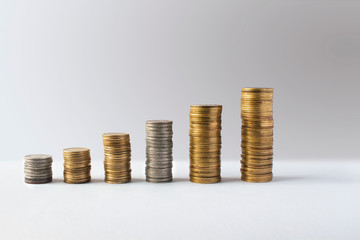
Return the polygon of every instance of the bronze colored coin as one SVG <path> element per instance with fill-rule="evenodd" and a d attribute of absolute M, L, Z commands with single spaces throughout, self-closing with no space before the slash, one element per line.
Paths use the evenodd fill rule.
<path fill-rule="evenodd" d="M 211 122 L 207 123 L 190 123 L 190 128 L 210 128 L 212 129 L 221 128 L 221 123 L 219 122 Z"/>
<path fill-rule="evenodd" d="M 126 133 L 103 133 L 104 155 L 105 183 L 125 183 L 131 181 L 131 152 L 130 135 Z"/>
<path fill-rule="evenodd" d="M 105 138 L 115 139 L 120 138 L 129 138 L 129 134 L 128 133 L 112 132 L 110 133 L 105 133 L 102 135 L 104 139 Z"/>
<path fill-rule="evenodd" d="M 242 140 L 241 146 L 246 148 L 250 150 L 266 150 L 273 149 L 273 141 L 263 142 L 250 142 Z"/>
<path fill-rule="evenodd" d="M 273 142 L 273 135 L 249 135 L 245 134 L 242 136 L 242 140 L 248 142 Z"/>
<path fill-rule="evenodd" d="M 105 176 L 105 182 L 107 183 L 114 184 L 118 184 L 127 183 L 131 182 L 131 175 L 118 178 L 119 177 L 114 177 L 110 174 L 109 174 Z"/>
<path fill-rule="evenodd" d="M 254 163 L 256 164 L 251 164 L 255 162 L 252 162 L 241 161 L 241 165 L 246 168 L 269 168 L 270 166 L 270 169 L 273 165 L 271 161 L 266 163 L 265 165 L 264 163 L 266 162 L 262 162 L 263 164 L 261 165 L 258 164 L 261 163 L 261 160 L 260 162 L 256 162 Z M 259 165 L 256 165 L 257 164 Z"/>
<path fill-rule="evenodd" d="M 75 147 L 73 148 L 67 148 L 63 150 L 64 153 L 68 153 L 70 154 L 82 152 L 89 152 L 90 150 L 91 149 L 80 147 Z"/>
<path fill-rule="evenodd" d="M 271 167 L 263 168 L 251 168 L 243 166 L 242 165 L 241 172 L 241 173 L 246 175 L 247 174 L 252 174 L 257 175 L 262 174 L 260 175 L 272 173 L 272 165 Z"/>
<path fill-rule="evenodd" d="M 273 154 L 272 150 L 270 153 L 270 151 L 266 152 L 262 151 L 252 152 L 242 150 L 242 154 L 247 156 L 251 156 L 252 158 L 259 157 L 268 157 L 273 155 Z"/>
<path fill-rule="evenodd" d="M 204 178 L 192 176 L 190 174 L 190 181 L 196 183 L 209 184 L 213 183 L 217 183 L 221 181 L 221 177 L 220 176 L 207 178 Z"/>
<path fill-rule="evenodd" d="M 87 148 L 68 148 L 63 150 L 64 164 L 64 182 L 69 183 L 82 183 L 89 182 L 91 178 L 90 172 L 91 170 L 91 163 L 90 150 Z"/>
<path fill-rule="evenodd" d="M 241 98 L 242 137 L 241 145 L 242 149 L 241 174 L 242 174 L 241 179 L 248 182 L 267 182 L 272 180 L 273 145 L 273 129 L 274 125 L 273 116 L 273 104 L 272 100 L 273 96 L 273 89 L 261 88 L 247 88 L 242 89 Z"/>
<path fill-rule="evenodd" d="M 247 164 L 264 164 L 262 165 L 272 164 L 273 160 L 272 156 L 266 156 L 262 157 L 260 156 L 248 156 L 242 155 L 242 163 Z"/>
<path fill-rule="evenodd" d="M 274 121 L 272 120 L 251 120 L 243 119 L 242 121 L 242 125 L 246 128 L 261 128 L 259 129 L 273 127 L 274 125 Z"/>
<path fill-rule="evenodd" d="M 241 144 L 242 150 L 246 151 L 247 153 L 248 151 L 250 155 L 252 151 L 253 152 L 271 152 L 272 154 L 273 150 L 273 146 L 263 146 L 265 147 L 259 146 L 250 146 L 247 144 Z"/>
<path fill-rule="evenodd" d="M 206 106 L 190 106 L 190 129 L 189 133 L 190 139 L 190 146 L 189 150 L 190 156 L 190 179 L 192 182 L 203 183 L 214 183 L 220 181 L 220 176 L 221 132 L 221 120 L 222 106 L 218 105 L 214 106 L 212 105 Z"/>
<path fill-rule="evenodd" d="M 206 174 L 215 176 L 219 176 L 221 171 L 220 168 L 216 168 L 210 169 L 211 168 L 205 169 L 194 168 L 190 167 L 190 174 L 194 176 L 195 176 L 194 174 L 202 175 L 202 174 L 206 175 Z"/>
<path fill-rule="evenodd" d="M 268 164 L 272 163 L 273 159 L 273 156 L 271 155 L 258 156 L 250 155 L 246 155 L 242 154 L 242 161 L 245 163 L 268 163 Z"/>
<path fill-rule="evenodd" d="M 273 97 L 273 95 L 271 94 L 264 95 L 264 94 L 253 96 L 246 94 L 242 94 L 241 99 L 242 104 L 245 104 L 249 102 L 259 103 L 262 102 L 267 102 L 272 101 Z"/>
<path fill-rule="evenodd" d="M 190 173 L 192 177 L 203 178 L 211 178 L 220 176 L 220 173 L 202 173 L 192 172 Z"/>
<path fill-rule="evenodd" d="M 273 88 L 252 88 L 248 87 L 246 88 L 242 88 L 241 91 L 244 92 L 262 92 L 266 93 L 268 92 L 272 93 L 273 92 Z"/>
<path fill-rule="evenodd" d="M 248 182 L 259 183 L 270 182 L 272 180 L 273 176 L 272 174 L 257 175 L 243 174 L 242 173 L 241 180 Z"/>
<path fill-rule="evenodd" d="M 266 101 L 266 100 L 255 101 L 251 100 L 249 101 L 245 99 L 242 99 L 240 107 L 241 107 L 241 109 L 245 108 L 260 107 L 267 107 L 272 108 L 273 106 L 273 101 L 271 100 Z"/>
<path fill-rule="evenodd" d="M 70 184 L 78 184 L 87 183 L 91 181 L 91 179 L 85 179 L 77 180 L 65 179 L 64 182 Z"/>
<path fill-rule="evenodd" d="M 246 167 L 250 168 L 254 168 L 265 167 L 272 166 L 272 163 L 266 163 L 260 162 L 252 163 L 246 162 L 246 166 Z M 244 165 L 245 166 L 245 164 L 243 164 L 243 161 L 241 161 L 242 165 Z"/>
<path fill-rule="evenodd" d="M 197 105 L 191 105 L 190 108 L 191 111 L 213 111 L 220 110 L 222 109 L 222 105 L 214 104 L 199 104 Z"/>
<path fill-rule="evenodd" d="M 241 110 L 242 112 L 247 111 L 251 112 L 256 111 L 271 111 L 272 113 L 273 107 L 271 100 L 269 103 L 263 103 L 265 102 L 260 103 L 244 104 L 241 105 Z"/>
<path fill-rule="evenodd" d="M 207 158 L 211 157 L 215 157 L 219 158 L 221 155 L 221 151 L 219 150 L 220 151 L 208 152 L 190 152 L 191 156 L 195 158 L 200 158 L 204 157 Z"/>

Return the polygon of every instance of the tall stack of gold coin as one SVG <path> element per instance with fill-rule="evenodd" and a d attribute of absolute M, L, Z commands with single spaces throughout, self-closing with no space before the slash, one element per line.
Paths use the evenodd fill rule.
<path fill-rule="evenodd" d="M 197 183 L 216 183 L 221 181 L 220 171 L 221 164 L 220 160 L 221 148 L 221 121 L 222 105 L 192 105 L 190 108 L 190 133 L 189 131 L 190 139 L 190 181 Z"/>
<path fill-rule="evenodd" d="M 87 148 L 76 147 L 78 148 L 67 148 L 63 150 L 64 164 L 64 182 L 69 183 L 85 183 L 91 180 L 90 170 L 91 172 L 91 163 L 90 150 Z"/>
<path fill-rule="evenodd" d="M 242 129 L 242 143 L 241 180 L 249 182 L 268 182 L 272 180 L 273 175 L 272 171 L 273 157 L 273 128 L 274 124 L 273 119 L 273 88 L 243 88 L 241 95 L 241 107 Z"/>
<path fill-rule="evenodd" d="M 129 134 L 125 133 L 103 133 L 103 139 L 105 158 L 104 162 L 105 176 L 105 182 L 110 183 L 126 183 L 131 181 L 131 151 L 130 138 Z"/>

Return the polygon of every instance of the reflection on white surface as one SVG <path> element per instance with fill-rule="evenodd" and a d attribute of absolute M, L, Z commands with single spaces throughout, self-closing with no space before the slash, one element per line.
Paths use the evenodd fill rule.
<path fill-rule="evenodd" d="M 30 185 L 23 183 L 23 171 L 21 162 L 0 161 L 0 213 L 0 239 L 120 239 L 264 239 L 357 239 L 360 233 L 358 226 L 360 213 L 358 206 L 360 199 L 359 191 L 360 183 L 360 162 L 340 160 L 330 162 L 313 160 L 293 161 L 275 161 L 274 167 L 275 181 L 261 184 L 247 183 L 239 180 L 239 161 L 224 162 L 222 168 L 223 182 L 216 184 L 205 185 L 188 182 L 188 161 L 175 161 L 174 172 L 174 182 L 162 184 L 148 183 L 144 181 L 145 165 L 139 162 L 133 162 L 133 183 L 115 185 L 104 183 L 101 160 L 93 162 L 93 181 L 87 184 L 73 185 L 63 183 L 61 162 L 54 162 L 54 183 L 39 185 Z"/>

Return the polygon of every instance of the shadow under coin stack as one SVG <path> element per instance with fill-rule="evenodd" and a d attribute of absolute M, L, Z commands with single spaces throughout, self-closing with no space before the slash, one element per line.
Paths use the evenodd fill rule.
<path fill-rule="evenodd" d="M 273 88 L 243 88 L 241 95 L 241 107 L 242 129 L 242 143 L 241 180 L 249 182 L 267 182 L 271 181 L 273 176 L 272 172 L 273 154 Z"/>
<path fill-rule="evenodd" d="M 131 151 L 130 138 L 129 134 L 125 133 L 103 133 L 103 139 L 105 158 L 104 162 L 105 176 L 105 183 L 126 183 L 131 181 Z"/>
<path fill-rule="evenodd" d="M 83 148 L 79 147 L 77 148 L 68 148 L 63 150 L 64 164 L 64 182 L 77 184 L 78 183 L 88 183 L 91 179 L 91 163 L 90 150 L 87 148 Z"/>
<path fill-rule="evenodd" d="M 222 105 L 192 105 L 190 108 L 190 130 L 189 134 L 190 138 L 190 181 L 196 183 L 216 183 L 221 181 L 221 169 L 220 171 L 221 163 L 220 157 L 221 153 L 221 121 Z"/>
<path fill-rule="evenodd" d="M 25 182 L 31 184 L 38 184 L 47 183 L 52 181 L 52 163 L 53 161 L 51 156 L 50 155 L 42 154 L 34 154 L 30 155 L 26 155 L 24 158 L 24 164 Z"/>
<path fill-rule="evenodd" d="M 168 120 L 152 120 L 146 122 L 146 159 L 147 157 L 146 165 L 146 181 L 151 182 L 172 182 L 172 160 L 173 162 L 172 151 L 173 143 L 172 139 L 173 133 L 172 128 L 173 122 Z"/>

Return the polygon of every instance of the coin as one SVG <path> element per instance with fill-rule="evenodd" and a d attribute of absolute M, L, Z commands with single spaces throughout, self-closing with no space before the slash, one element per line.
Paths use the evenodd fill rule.
<path fill-rule="evenodd" d="M 146 181 L 155 183 L 168 182 L 172 181 L 172 163 L 173 159 L 172 157 L 173 139 L 172 141 L 173 131 L 172 129 L 173 123 L 171 120 L 148 120 L 145 124 L 146 140 L 146 167 L 145 169 Z"/>
<path fill-rule="evenodd" d="M 242 146 L 241 175 L 241 180 L 249 182 L 267 182 L 272 180 L 273 144 L 273 129 L 274 125 L 273 116 L 273 88 L 243 88 L 241 92 L 241 97 L 242 139 L 241 148 Z"/>
<path fill-rule="evenodd" d="M 221 149 L 221 123 L 222 105 L 192 105 L 190 108 L 190 128 L 189 132 L 190 144 L 189 150 L 190 156 L 190 181 L 197 183 L 215 183 L 221 181 L 220 170 L 221 165 L 220 161 Z"/>
<path fill-rule="evenodd" d="M 130 137 L 129 133 L 113 132 L 101 134 L 103 138 L 104 152 L 104 158 L 105 182 L 114 184 L 119 183 L 126 183 L 131 181 L 131 150 Z"/>
<path fill-rule="evenodd" d="M 64 164 L 64 182 L 69 183 L 85 183 L 91 181 L 91 162 L 90 151 L 88 148 L 76 147 L 74 148 L 67 148 L 63 150 Z"/>
<path fill-rule="evenodd" d="M 30 155 L 26 155 L 24 158 L 24 165 L 25 183 L 34 184 L 38 184 L 47 183 L 52 181 L 52 163 L 53 161 L 51 155 L 43 154 L 32 154 Z"/>

